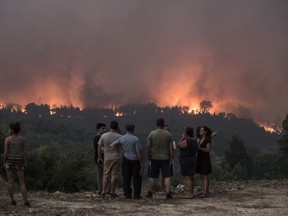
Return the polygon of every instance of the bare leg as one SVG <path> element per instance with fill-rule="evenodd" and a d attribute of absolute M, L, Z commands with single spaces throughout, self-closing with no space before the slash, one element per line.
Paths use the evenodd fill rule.
<path fill-rule="evenodd" d="M 205 182 L 204 178 L 204 175 L 201 175 L 202 191 L 202 193 L 205 193 L 205 187 L 204 180 Z"/>
<path fill-rule="evenodd" d="M 24 171 L 22 170 L 18 170 L 17 173 L 18 180 L 19 182 L 20 190 L 22 194 L 23 198 L 23 199 L 26 203 L 28 201 L 27 198 L 27 192 L 26 188 L 25 181 Z"/>
<path fill-rule="evenodd" d="M 194 186 L 193 181 L 193 177 L 187 176 L 186 177 L 186 182 L 188 189 L 190 198 L 191 197 L 193 197 L 193 192 Z"/>
<path fill-rule="evenodd" d="M 193 197 L 194 187 L 194 176 L 189 177 L 191 178 L 191 184 L 192 182 L 191 187 L 191 193 Z"/>
<path fill-rule="evenodd" d="M 103 188 L 102 193 L 105 193 L 107 188 L 107 178 L 104 174 L 103 177 Z"/>
<path fill-rule="evenodd" d="M 161 193 L 163 191 L 164 191 L 163 185 L 164 187 L 164 181 L 162 173 L 162 171 L 160 171 L 159 178 L 159 185 Z"/>
<path fill-rule="evenodd" d="M 14 181 L 13 176 L 13 171 L 11 170 L 6 170 L 8 182 L 8 191 L 11 201 L 15 200 L 14 199 L 13 186 Z"/>
<path fill-rule="evenodd" d="M 153 190 L 154 182 L 154 178 L 149 178 L 149 191 L 152 192 Z"/>
<path fill-rule="evenodd" d="M 209 191 L 209 180 L 208 175 L 204 175 L 203 177 L 204 189 L 204 194 L 207 195 L 208 195 Z"/>
<path fill-rule="evenodd" d="M 116 176 L 111 176 L 111 193 L 115 193 L 116 186 L 117 178 Z M 105 189 L 106 191 L 106 188 Z"/>
<path fill-rule="evenodd" d="M 168 177 L 164 179 L 166 188 L 166 193 L 170 193 L 170 190 L 171 186 L 170 177 Z"/>
<path fill-rule="evenodd" d="M 200 197 L 201 198 L 207 197 L 209 192 L 209 179 L 208 177 L 210 176 L 206 175 L 202 175 L 202 179 L 203 193 Z"/>

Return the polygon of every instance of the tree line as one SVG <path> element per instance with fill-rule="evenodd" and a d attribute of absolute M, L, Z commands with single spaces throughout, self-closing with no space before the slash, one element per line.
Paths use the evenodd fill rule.
<path fill-rule="evenodd" d="M 118 117 L 121 126 L 131 122 L 136 124 L 136 135 L 140 137 L 142 143 L 145 147 L 148 132 L 154 129 L 156 118 L 163 117 L 169 125 L 176 143 L 182 134 L 185 127 L 205 124 L 218 131 L 217 136 L 212 140 L 213 150 L 211 154 L 213 162 L 213 171 L 212 180 L 226 180 L 274 179 L 276 178 L 288 178 L 288 115 L 283 122 L 283 131 L 281 135 L 267 133 L 250 120 L 238 118 L 234 115 L 225 116 L 202 113 L 195 115 L 183 114 L 182 109 L 176 108 L 160 108 L 152 104 L 136 108 L 131 105 L 124 111 L 131 112 L 140 112 L 140 115 L 122 116 Z M 22 122 L 24 135 L 28 142 L 28 160 L 26 172 L 27 185 L 29 190 L 39 190 L 73 192 L 85 190 L 96 190 L 96 175 L 94 159 L 93 138 L 96 132 L 95 126 L 97 122 L 107 122 L 116 118 L 113 110 L 100 109 L 97 113 L 94 109 L 86 112 L 91 113 L 92 117 L 83 111 L 77 117 L 65 117 L 49 115 L 40 117 L 34 113 L 26 114 L 4 110 L 0 110 L 0 150 L 3 154 L 4 139 L 8 134 L 7 126 L 9 122 L 18 121 Z M 172 181 L 176 184 L 181 180 L 177 157 L 179 152 L 175 152 L 175 175 Z M 247 141 L 246 136 L 258 144 L 252 147 Z M 6 178 L 3 165 L 0 172 L 2 177 Z M 252 139 L 251 133 L 260 137 L 259 139 Z M 266 145 L 260 142 L 263 140 L 270 143 Z M 66 107 L 62 113 L 67 109 L 71 113 L 71 109 Z M 243 134 L 244 129 L 249 131 Z"/>

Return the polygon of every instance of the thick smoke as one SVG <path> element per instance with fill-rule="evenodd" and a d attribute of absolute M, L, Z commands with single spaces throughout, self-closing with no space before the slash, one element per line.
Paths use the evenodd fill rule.
<path fill-rule="evenodd" d="M 288 90 L 288 30 L 287 26 L 288 14 L 288 2 L 284 0 L 239 1 L 221 0 L 182 1 L 162 0 L 157 1 L 147 0 L 143 1 L 123 0 L 119 1 L 107 0 L 103 1 L 91 0 L 34 0 L 18 1 L 0 0 L 0 102 L 25 104 L 30 102 L 56 104 L 72 104 L 83 107 L 99 107 L 131 103 L 154 102 L 162 106 L 169 105 L 187 105 L 197 107 L 201 100 L 212 100 L 216 111 L 232 112 L 247 117 L 273 121 L 278 118 L 284 118 L 288 110 L 287 94 Z"/>

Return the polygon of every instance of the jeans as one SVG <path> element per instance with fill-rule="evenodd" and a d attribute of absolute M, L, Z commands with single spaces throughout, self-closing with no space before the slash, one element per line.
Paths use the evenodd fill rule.
<path fill-rule="evenodd" d="M 123 158 L 122 170 L 123 180 L 123 184 L 124 194 L 126 198 L 131 198 L 132 196 L 132 192 L 131 183 L 133 178 L 134 196 L 135 198 L 140 197 L 141 193 L 142 181 L 142 175 L 140 174 L 141 168 L 140 161 L 138 160 L 130 160 L 124 157 Z"/>

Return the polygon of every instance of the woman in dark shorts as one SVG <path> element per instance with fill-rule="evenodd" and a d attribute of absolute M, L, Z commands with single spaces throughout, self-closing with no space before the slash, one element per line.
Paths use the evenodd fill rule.
<path fill-rule="evenodd" d="M 8 182 L 8 190 L 11 200 L 11 205 L 16 205 L 16 201 L 14 200 L 13 185 L 13 175 L 14 171 L 15 171 L 17 175 L 20 188 L 24 201 L 24 206 L 29 207 L 30 207 L 30 203 L 27 199 L 27 193 L 24 176 L 25 162 L 26 146 L 26 142 L 23 137 L 22 138 L 19 134 L 21 128 L 19 122 L 15 122 L 17 123 L 10 123 L 9 128 L 10 136 L 6 138 L 5 142 L 4 151 L 4 162 L 6 170 Z"/>
<path fill-rule="evenodd" d="M 211 138 L 212 132 L 208 127 L 204 126 L 201 126 L 197 132 L 200 132 L 197 134 L 198 138 L 197 142 L 198 140 L 197 168 L 197 173 L 201 174 L 202 184 L 202 194 L 199 196 L 202 198 L 207 197 L 209 193 L 209 174 L 212 173 L 212 169 L 211 164 L 210 155 L 209 153 L 211 149 Z"/>
<path fill-rule="evenodd" d="M 180 140 L 177 145 L 177 146 L 180 150 L 179 161 L 181 173 L 181 175 L 185 177 L 185 178 L 189 193 L 189 198 L 193 198 L 194 182 L 194 175 L 196 171 L 196 167 L 197 161 L 196 155 L 198 150 L 198 145 L 197 140 L 193 138 L 193 128 L 189 127 L 187 127 L 185 132 Z"/>

